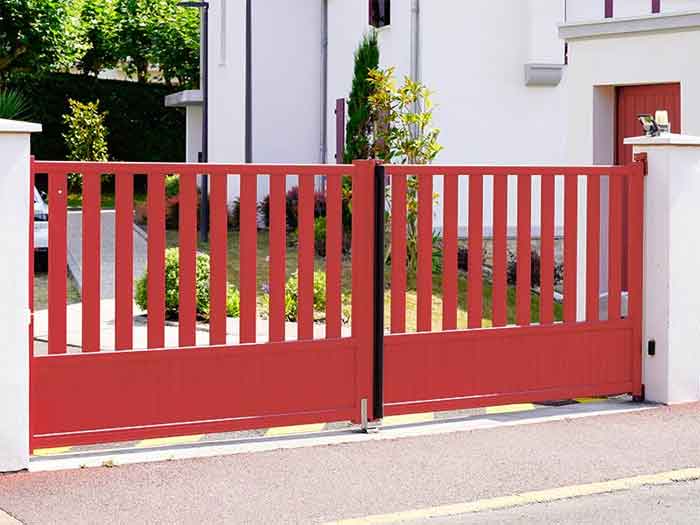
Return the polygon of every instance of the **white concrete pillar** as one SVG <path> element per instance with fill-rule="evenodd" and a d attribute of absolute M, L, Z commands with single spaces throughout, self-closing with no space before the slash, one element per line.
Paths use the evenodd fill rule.
<path fill-rule="evenodd" d="M 0 259 L 0 332 L 2 339 L 0 346 L 0 472 L 21 470 L 28 467 L 29 457 L 29 298 L 28 294 L 29 262 L 28 252 L 29 242 L 30 157 L 30 133 L 41 131 L 41 125 L 0 119 L 0 194 L 2 198 L 0 209 L 0 239 L 2 243 L 2 253 Z"/>
<path fill-rule="evenodd" d="M 700 234 L 698 230 L 700 217 L 700 137 L 666 134 L 660 137 L 641 137 L 626 139 L 625 143 L 634 145 L 634 153 L 646 152 L 648 157 L 648 173 L 645 184 L 644 301 L 644 354 L 643 379 L 647 400 L 665 403 L 676 403 L 700 400 L 700 277 Z M 656 342 L 656 355 L 648 356 L 647 345 L 649 340 Z"/>

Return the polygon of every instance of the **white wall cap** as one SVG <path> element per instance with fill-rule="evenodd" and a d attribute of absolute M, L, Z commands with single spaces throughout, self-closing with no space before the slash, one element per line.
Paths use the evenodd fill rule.
<path fill-rule="evenodd" d="M 33 133 L 42 131 L 42 125 L 35 123 L 4 119 L 0 119 L 0 133 Z"/>
<path fill-rule="evenodd" d="M 578 39 L 610 36 L 633 33 L 656 31 L 687 30 L 694 28 L 700 28 L 700 12 L 695 11 L 664 14 L 657 14 L 625 18 L 613 18 L 602 20 L 568 23 L 559 26 L 559 34 L 560 38 L 568 41 Z"/>
<path fill-rule="evenodd" d="M 655 137 L 644 136 L 625 138 L 623 143 L 631 145 L 644 145 L 648 146 L 655 145 L 676 145 L 683 146 L 696 145 L 700 146 L 700 137 L 691 135 L 676 134 L 670 133 L 663 133 L 659 136 Z"/>
<path fill-rule="evenodd" d="M 202 105 L 203 101 L 202 90 L 187 90 L 171 94 L 165 97 L 165 107 L 182 107 Z"/>

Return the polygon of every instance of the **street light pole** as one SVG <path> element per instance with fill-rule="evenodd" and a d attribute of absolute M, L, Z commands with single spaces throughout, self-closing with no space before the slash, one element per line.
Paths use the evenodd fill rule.
<path fill-rule="evenodd" d="M 208 104 L 209 100 L 208 91 L 208 39 L 209 26 L 208 22 L 209 10 L 209 3 L 205 1 L 184 1 L 177 4 L 182 7 L 199 8 L 201 19 L 200 54 L 200 88 L 202 92 L 202 150 L 199 156 L 199 163 L 208 163 L 208 123 L 209 109 Z M 207 242 L 209 229 L 209 182 L 207 174 L 201 174 L 201 181 L 200 211 L 199 224 L 199 237 L 201 242 Z"/>

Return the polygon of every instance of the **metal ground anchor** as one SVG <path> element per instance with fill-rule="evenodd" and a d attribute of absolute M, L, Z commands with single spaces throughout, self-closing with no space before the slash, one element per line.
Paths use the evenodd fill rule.
<path fill-rule="evenodd" d="M 360 432 L 367 434 L 371 433 L 375 433 L 379 431 L 381 427 L 382 420 L 381 419 L 370 421 L 368 419 L 368 414 L 367 399 L 363 398 L 361 401 L 361 415 Z"/>

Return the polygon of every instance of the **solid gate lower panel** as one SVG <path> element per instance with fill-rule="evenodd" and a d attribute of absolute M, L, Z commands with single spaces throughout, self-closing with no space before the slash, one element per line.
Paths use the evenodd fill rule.
<path fill-rule="evenodd" d="M 452 410 L 504 404 L 564 399 L 585 396 L 621 394 L 634 389 L 632 358 L 633 324 L 628 320 L 614 322 L 584 323 L 568 325 L 517 327 L 420 334 L 389 335 L 385 337 L 385 414 L 394 415 L 429 411 Z"/>
<path fill-rule="evenodd" d="M 38 387 L 33 390 L 34 430 L 33 449 L 170 436 L 179 434 L 220 432 L 285 425 L 344 420 L 359 420 L 360 410 L 357 388 L 357 345 L 351 338 L 303 343 L 275 343 L 229 347 L 196 348 L 48 356 L 33 359 L 33 380 Z"/>

